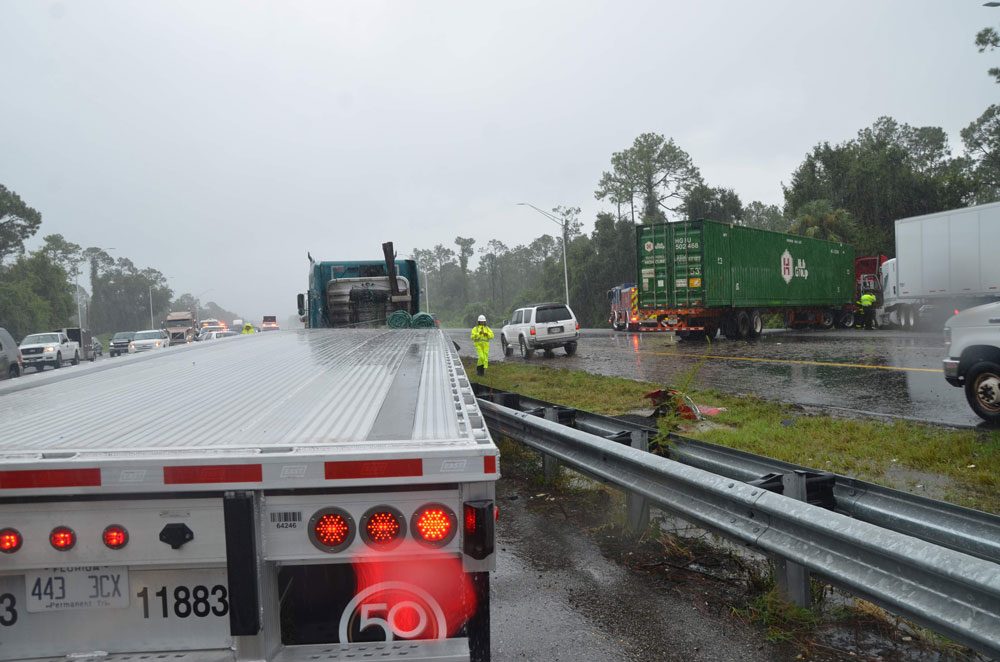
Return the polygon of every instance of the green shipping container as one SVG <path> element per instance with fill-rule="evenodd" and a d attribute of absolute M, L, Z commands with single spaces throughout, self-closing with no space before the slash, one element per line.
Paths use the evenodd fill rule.
<path fill-rule="evenodd" d="M 837 307 L 851 303 L 854 295 L 854 249 L 849 245 L 712 221 L 701 220 L 639 226 L 637 234 L 637 251 L 639 306 L 644 309 L 729 308 Z"/>

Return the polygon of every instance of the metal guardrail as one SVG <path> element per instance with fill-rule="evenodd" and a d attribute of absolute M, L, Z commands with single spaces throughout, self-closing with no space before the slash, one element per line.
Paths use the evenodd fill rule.
<path fill-rule="evenodd" d="M 851 517 L 996 563 L 1000 563 L 1000 517 L 994 515 L 836 474 L 832 474 L 834 481 L 834 510 Z M 767 474 L 818 470 L 672 434 L 668 457 L 684 464 L 742 481 L 756 480 Z M 555 407 L 561 410 L 576 429 L 606 438 L 614 438 L 628 444 L 626 432 L 643 431 L 655 436 L 657 429 L 619 419 L 568 408 L 516 394 L 477 387 L 479 397 L 494 398 L 521 411 L 535 411 Z"/>
<path fill-rule="evenodd" d="M 480 408 L 491 430 L 535 449 L 579 471 L 616 486 L 671 513 L 815 572 L 838 586 L 986 654 L 1000 658 L 1000 567 L 996 564 L 700 469 L 480 398 Z"/>

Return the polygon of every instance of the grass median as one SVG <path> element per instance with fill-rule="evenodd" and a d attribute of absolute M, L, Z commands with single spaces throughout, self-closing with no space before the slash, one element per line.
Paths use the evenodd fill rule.
<path fill-rule="evenodd" d="M 812 413 L 794 405 L 774 402 L 747 395 L 730 395 L 708 390 L 688 390 L 683 383 L 670 385 L 688 394 L 696 403 L 725 409 L 707 423 L 694 424 L 677 418 L 661 419 L 662 430 L 822 470 L 830 471 L 1000 515 L 1000 431 L 954 430 L 901 421 L 895 422 L 835 417 Z M 643 394 L 666 385 L 518 363 L 492 363 L 485 377 L 477 377 L 471 364 L 467 365 L 472 380 L 497 389 L 513 391 L 531 397 L 606 415 L 619 415 L 650 406 Z"/>

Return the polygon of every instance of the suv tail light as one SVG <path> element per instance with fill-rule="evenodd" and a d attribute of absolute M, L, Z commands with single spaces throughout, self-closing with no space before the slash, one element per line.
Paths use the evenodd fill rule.
<path fill-rule="evenodd" d="M 311 541 L 317 548 L 324 552 L 333 553 L 341 551 L 350 545 L 355 535 L 355 528 L 353 520 L 349 513 L 339 508 L 326 508 L 318 511 L 314 514 L 309 523 L 308 534 Z"/>
<path fill-rule="evenodd" d="M 17 530 L 12 528 L 0 529 L 0 552 L 5 553 L 12 553 L 19 550 L 23 543 L 23 538 Z"/>
<path fill-rule="evenodd" d="M 429 504 L 416 511 L 412 518 L 411 530 L 418 541 L 424 544 L 437 547 L 443 546 L 450 542 L 454 536 L 457 526 L 455 516 L 451 509 L 442 504 Z"/>
<path fill-rule="evenodd" d="M 492 500 L 478 501 L 466 502 L 463 507 L 463 523 L 464 527 L 463 546 L 463 552 L 474 559 L 482 560 L 494 552 L 496 510 Z"/>
<path fill-rule="evenodd" d="M 52 547 L 60 551 L 67 551 L 74 547 L 76 542 L 76 534 L 71 528 L 64 526 L 60 526 L 53 529 L 50 533 L 49 540 Z"/>
<path fill-rule="evenodd" d="M 531 326 L 529 330 L 529 334 L 533 336 L 536 335 L 536 330 L 535 326 Z"/>
<path fill-rule="evenodd" d="M 575 327 L 575 328 L 577 331 L 580 330 L 580 326 L 579 322 L 576 322 Z"/>
<path fill-rule="evenodd" d="M 102 535 L 102 539 L 104 543 L 108 548 L 117 550 L 125 547 L 129 540 L 129 536 L 127 530 L 122 526 L 113 524 L 105 528 Z"/>
<path fill-rule="evenodd" d="M 398 510 L 389 506 L 377 506 L 368 510 L 362 517 L 360 528 L 362 538 L 366 544 L 375 549 L 391 549 L 397 546 L 402 542 L 406 532 L 405 518 Z"/>

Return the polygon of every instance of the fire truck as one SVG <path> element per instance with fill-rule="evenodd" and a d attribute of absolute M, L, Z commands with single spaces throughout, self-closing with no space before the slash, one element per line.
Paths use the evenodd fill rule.
<path fill-rule="evenodd" d="M 609 324 L 615 331 L 664 331 L 669 330 L 660 325 L 655 315 L 648 314 L 638 307 L 638 290 L 632 283 L 626 283 L 614 287 L 608 291 L 608 298 L 610 306 Z"/>

